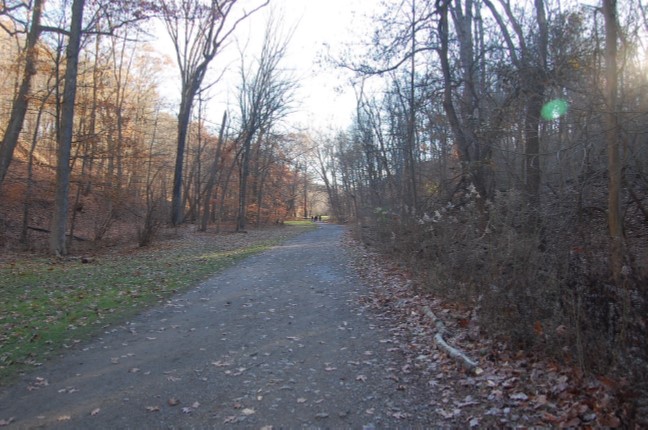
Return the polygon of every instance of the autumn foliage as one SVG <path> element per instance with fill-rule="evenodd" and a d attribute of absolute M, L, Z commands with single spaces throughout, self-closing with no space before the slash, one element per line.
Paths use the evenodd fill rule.
<path fill-rule="evenodd" d="M 69 159 L 70 177 L 63 186 L 68 190 L 67 215 L 63 221 L 68 252 L 73 254 L 107 244 L 135 241 L 141 245 L 149 244 L 169 222 L 170 204 L 175 198 L 173 165 L 177 163 L 177 137 L 178 119 L 170 102 L 168 69 L 174 69 L 169 57 L 153 49 L 141 32 L 157 10 L 145 1 L 117 11 L 98 2 L 87 2 L 85 16 L 92 16 L 94 31 L 84 30 L 80 52 L 72 136 Z M 0 242 L 8 249 L 45 250 L 47 237 L 52 230 L 51 220 L 55 205 L 55 172 L 60 162 L 58 153 L 66 60 L 67 33 L 51 30 L 66 27 L 65 16 L 58 16 L 46 6 L 36 46 L 33 50 L 26 49 L 24 30 L 14 23 L 29 19 L 32 12 L 24 3 L 1 11 L 4 31 L 0 32 L 4 48 L 0 56 L 0 69 L 5 77 L 1 83 L 0 131 L 4 132 L 13 105 L 24 103 L 28 107 L 15 150 L 8 152 L 8 174 L 0 183 Z M 295 168 L 295 147 L 303 138 L 275 128 L 279 122 L 264 122 L 264 133 L 251 135 L 245 130 L 236 107 L 220 122 L 222 111 L 213 119 L 207 112 L 201 92 L 186 126 L 186 147 L 183 151 L 179 223 L 199 224 L 206 208 L 210 209 L 205 228 L 230 228 L 238 216 L 243 141 L 248 137 L 246 223 L 255 227 L 296 217 L 301 188 L 308 179 Z M 22 100 L 16 99 L 15 87 L 22 78 L 26 52 L 35 52 L 35 67 L 28 75 L 30 82 L 29 98 Z M 236 1 L 231 1 L 226 6 L 236 14 Z"/>

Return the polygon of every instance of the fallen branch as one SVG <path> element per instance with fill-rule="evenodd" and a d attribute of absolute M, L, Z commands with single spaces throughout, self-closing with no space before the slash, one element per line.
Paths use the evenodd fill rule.
<path fill-rule="evenodd" d="M 44 228 L 29 226 L 26 227 L 29 229 L 35 231 L 47 233 L 51 233 L 50 230 Z M 89 239 L 88 239 L 74 235 L 73 238 L 74 239 L 78 241 L 89 241 Z M 65 235 L 69 237 L 69 234 L 67 234 Z"/>
<path fill-rule="evenodd" d="M 478 370 L 477 363 L 464 354 L 463 352 L 453 347 L 446 342 L 443 337 L 445 330 L 445 324 L 438 318 L 427 305 L 423 309 L 424 314 L 431 319 L 432 319 L 435 324 L 437 331 L 436 335 L 434 337 L 436 344 L 441 348 L 451 357 L 457 361 L 465 368 L 471 371 L 477 372 Z"/>

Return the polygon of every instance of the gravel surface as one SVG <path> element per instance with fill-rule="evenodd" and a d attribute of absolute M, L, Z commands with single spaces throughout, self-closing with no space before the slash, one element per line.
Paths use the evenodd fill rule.
<path fill-rule="evenodd" d="M 369 290 L 354 273 L 342 241 L 343 227 L 319 223 L 319 228 L 245 260 L 193 289 L 123 325 L 109 330 L 101 337 L 47 364 L 0 393 L 0 419 L 13 421 L 7 428 L 154 429 L 251 428 L 262 429 L 299 428 L 356 428 L 360 429 L 434 427 L 436 423 L 430 405 L 436 394 L 413 373 L 403 372 L 404 358 L 394 346 L 387 323 L 359 304 L 358 298 Z"/>

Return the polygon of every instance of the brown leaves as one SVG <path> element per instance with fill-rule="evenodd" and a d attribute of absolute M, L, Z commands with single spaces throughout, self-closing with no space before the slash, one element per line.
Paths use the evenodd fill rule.
<path fill-rule="evenodd" d="M 27 386 L 27 390 L 30 391 L 38 390 L 49 385 L 49 382 L 45 379 L 41 377 L 36 377 L 34 382 L 30 384 Z"/>
<path fill-rule="evenodd" d="M 399 369 L 385 370 L 385 377 L 391 379 L 400 387 L 406 387 L 405 379 L 407 374 L 429 374 L 430 385 L 438 387 L 448 384 L 440 393 L 434 394 L 433 409 L 440 419 L 447 420 L 460 427 L 498 427 L 537 426 L 565 427 L 584 426 L 618 428 L 623 424 L 616 412 L 615 392 L 619 390 L 618 383 L 610 378 L 586 378 L 572 368 L 541 360 L 531 354 L 509 350 L 508 345 L 490 340 L 485 333 L 480 332 L 475 310 L 443 302 L 417 290 L 408 274 L 404 274 L 399 266 L 359 247 L 355 266 L 368 284 L 373 286 L 371 293 L 360 297 L 361 304 L 371 309 L 390 325 L 393 338 L 380 342 L 394 344 L 387 351 L 402 353 L 407 364 Z M 481 357 L 478 370 L 471 375 L 461 372 L 446 355 L 433 349 L 435 327 L 424 318 L 421 309 L 426 306 L 442 318 L 452 336 L 449 340 L 475 358 Z M 546 336 L 550 328 L 539 321 L 532 322 L 534 335 Z M 554 329 L 559 336 L 568 331 L 566 327 L 560 326 Z M 375 411 L 370 408 L 364 413 L 371 414 Z M 360 376 L 355 380 L 365 382 Z M 468 397 L 461 393 L 470 392 Z"/>

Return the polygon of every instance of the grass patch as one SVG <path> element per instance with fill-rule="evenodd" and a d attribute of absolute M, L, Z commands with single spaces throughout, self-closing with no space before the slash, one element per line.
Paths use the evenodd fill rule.
<path fill-rule="evenodd" d="M 285 221 L 285 225 L 292 226 L 300 226 L 305 227 L 314 228 L 317 226 L 312 221 L 308 220 L 293 220 L 289 221 Z"/>
<path fill-rule="evenodd" d="M 149 307 L 163 302 L 175 294 L 190 289 L 209 277 L 247 256 L 263 251 L 294 235 L 310 229 L 308 225 L 296 224 L 285 228 L 276 228 L 256 231 L 246 235 L 210 236 L 203 235 L 169 242 L 156 249 L 132 251 L 114 255 L 103 255 L 90 264 L 84 264 L 79 260 L 61 262 L 45 258 L 18 257 L 9 263 L 0 265 L 0 386 L 13 380 L 17 374 L 39 365 L 49 358 L 99 333 L 108 326 L 123 321 Z"/>

